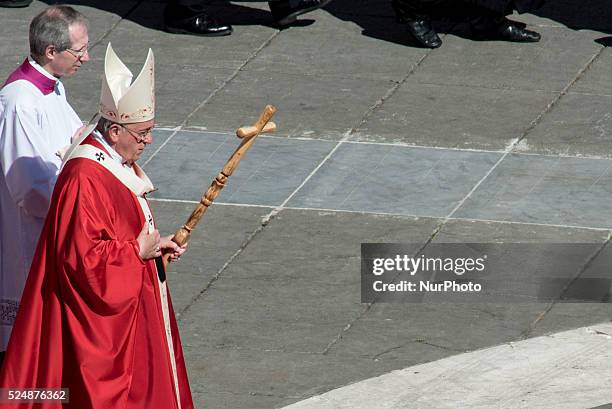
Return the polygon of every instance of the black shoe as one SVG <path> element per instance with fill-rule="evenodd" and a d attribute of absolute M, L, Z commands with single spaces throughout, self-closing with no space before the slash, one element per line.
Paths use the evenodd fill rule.
<path fill-rule="evenodd" d="M 298 16 L 323 7 L 333 0 L 299 0 L 295 1 L 296 5 L 292 6 L 293 1 L 289 0 L 282 0 L 284 1 L 272 2 L 270 4 L 270 8 L 274 19 L 279 27 L 285 27 L 295 23 Z"/>
<path fill-rule="evenodd" d="M 471 28 L 476 38 L 487 40 L 497 40 L 513 42 L 537 42 L 541 40 L 541 35 L 534 31 L 526 29 L 524 24 L 519 22 L 515 22 L 505 18 L 495 20 L 480 20 L 473 22 Z"/>
<path fill-rule="evenodd" d="M 233 30 L 231 26 L 220 24 L 206 13 L 204 11 L 199 13 L 185 18 L 173 19 L 166 17 L 164 23 L 164 30 L 170 33 L 183 34 L 189 34 L 201 36 L 223 36 L 230 35 Z"/>
<path fill-rule="evenodd" d="M 0 0 L 0 7 L 7 8 L 21 8 L 29 6 L 32 2 L 32 0 Z"/>
<path fill-rule="evenodd" d="M 404 20 L 405 25 L 406 24 L 408 32 L 411 34 L 413 38 L 423 46 L 429 48 L 437 48 L 442 45 L 442 41 L 434 29 L 430 21 L 426 19 L 418 19 L 416 20 Z"/>

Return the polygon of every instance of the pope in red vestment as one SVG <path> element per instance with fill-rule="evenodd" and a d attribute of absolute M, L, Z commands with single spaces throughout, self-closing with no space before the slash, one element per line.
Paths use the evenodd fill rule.
<path fill-rule="evenodd" d="M 151 409 L 194 409 L 177 326 L 163 271 L 158 271 L 154 256 L 143 256 L 142 234 L 157 233 L 145 195 L 153 189 L 150 181 L 135 163 L 147 143 L 151 143 L 152 115 L 146 111 L 132 109 L 140 115 L 134 122 L 117 123 L 107 120 L 106 135 L 97 131 L 73 145 L 57 181 L 46 220 L 27 281 L 0 377 L 0 388 L 68 388 L 70 402 L 0 404 L 1 408 Z M 154 252 L 157 257 L 169 245 L 155 244 Z"/>
<path fill-rule="evenodd" d="M 0 388 L 68 388 L 70 404 L 46 404 L 42 407 L 154 409 L 178 409 L 177 394 L 181 409 L 193 408 L 181 346 L 172 306 L 169 301 L 169 315 L 177 382 L 173 378 L 173 369 L 166 334 L 156 264 L 154 260 L 141 260 L 136 240 L 146 220 L 135 194 L 95 160 L 78 158 L 69 161 L 61 173 L 55 188 L 51 206 L 30 272 L 3 368 Z M 91 138 L 85 141 L 107 153 Z M 38 407 L 21 403 L 14 408 Z M 174 390 L 178 382 L 178 394 Z"/>

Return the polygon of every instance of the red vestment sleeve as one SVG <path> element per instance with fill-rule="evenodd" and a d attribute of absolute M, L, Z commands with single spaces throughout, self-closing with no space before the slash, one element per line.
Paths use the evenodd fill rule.
<path fill-rule="evenodd" d="M 104 316 L 114 315 L 126 308 L 138 298 L 142 283 L 142 277 L 146 264 L 140 257 L 135 233 L 128 226 L 117 226 L 114 198 L 108 196 L 106 191 L 95 185 L 96 181 L 82 176 L 77 187 L 70 183 L 65 187 L 68 193 L 77 189 L 75 196 L 63 201 L 62 206 L 58 211 L 59 222 L 57 232 L 59 263 L 58 267 L 65 275 L 68 280 L 65 284 L 87 303 L 88 310 Z M 119 205 L 123 207 L 135 207 L 133 202 Z M 139 217 L 132 217 L 136 223 L 140 224 Z M 130 209 L 131 213 L 139 214 L 137 210 Z M 129 231 L 126 238 L 126 227 Z"/>

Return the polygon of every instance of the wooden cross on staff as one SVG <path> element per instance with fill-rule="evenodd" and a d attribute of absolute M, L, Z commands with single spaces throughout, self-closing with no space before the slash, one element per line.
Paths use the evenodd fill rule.
<path fill-rule="evenodd" d="M 221 171 L 215 178 L 209 187 L 203 195 L 200 201 L 189 217 L 185 224 L 176 231 L 172 240 L 180 246 L 184 245 L 188 242 L 191 233 L 207 210 L 223 188 L 244 155 L 254 142 L 257 136 L 261 133 L 272 132 L 276 130 L 276 125 L 269 121 L 276 112 L 276 108 L 271 105 L 267 105 L 253 126 L 239 128 L 236 132 L 237 136 L 242 139 L 241 143 L 231 156 Z M 163 263 L 164 271 L 167 266 L 169 261 L 169 255 L 163 256 Z"/>

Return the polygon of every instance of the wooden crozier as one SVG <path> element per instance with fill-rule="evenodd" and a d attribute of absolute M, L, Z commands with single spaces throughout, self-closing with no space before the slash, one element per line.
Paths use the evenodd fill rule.
<path fill-rule="evenodd" d="M 172 240 L 180 246 L 184 245 L 188 242 L 191 233 L 212 203 L 216 198 L 246 152 L 255 141 L 256 137 L 261 133 L 272 132 L 276 130 L 276 125 L 269 121 L 276 112 L 276 108 L 267 104 L 254 126 L 239 128 L 236 132 L 237 136 L 242 139 L 241 143 L 231 156 L 221 171 L 215 178 L 209 187 L 203 195 L 200 202 L 193 211 L 184 225 L 177 230 Z M 165 255 L 163 259 L 164 270 L 169 262 L 169 255 Z"/>

